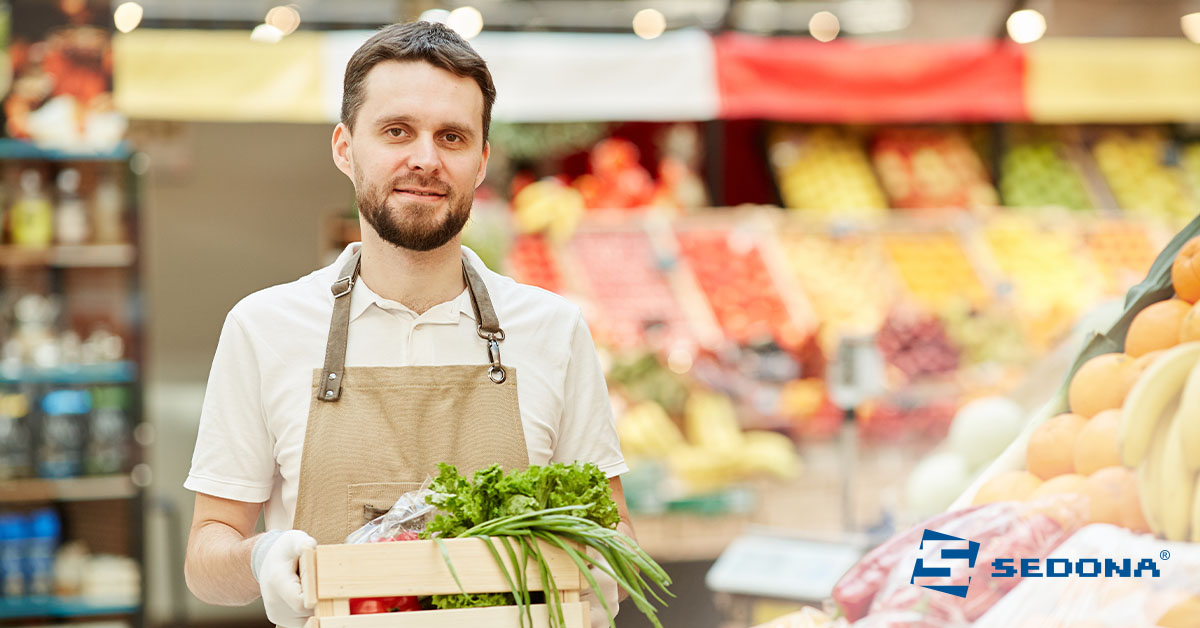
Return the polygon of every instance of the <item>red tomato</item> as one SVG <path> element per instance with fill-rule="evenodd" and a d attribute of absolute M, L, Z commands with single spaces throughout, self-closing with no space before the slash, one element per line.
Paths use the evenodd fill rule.
<path fill-rule="evenodd" d="M 366 598 L 350 599 L 350 611 L 351 615 L 360 614 L 373 614 L 391 612 L 403 612 L 421 610 L 416 596 L 396 596 L 394 597 Z"/>

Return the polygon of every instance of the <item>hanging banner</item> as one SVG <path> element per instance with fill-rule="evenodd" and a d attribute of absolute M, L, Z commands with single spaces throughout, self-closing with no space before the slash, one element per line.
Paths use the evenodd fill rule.
<path fill-rule="evenodd" d="M 715 46 L 721 117 L 818 122 L 890 122 L 1026 120 L 1024 93 L 1024 51 L 1015 44 L 991 41 L 879 45 L 852 41 L 822 43 L 806 38 L 773 38 L 727 33 L 716 38 Z"/>
<path fill-rule="evenodd" d="M 139 29 L 115 39 L 115 73 L 117 105 L 128 117 L 167 120 L 285 122 L 322 122 L 328 120 L 322 105 L 322 61 L 320 43 L 325 35 L 313 32 L 295 32 L 276 44 L 250 41 L 248 31 L 190 31 Z"/>
<path fill-rule="evenodd" d="M 1047 39 L 1030 46 L 1028 60 L 1028 93 L 1030 114 L 1038 122 L 1149 122 L 1194 121 L 1200 119 L 1200 47 L 1184 39 L 1115 39 Z"/>

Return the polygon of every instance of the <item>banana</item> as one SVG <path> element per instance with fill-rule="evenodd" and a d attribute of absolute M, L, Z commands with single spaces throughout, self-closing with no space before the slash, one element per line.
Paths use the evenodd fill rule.
<path fill-rule="evenodd" d="M 1191 472 L 1200 471 L 1200 362 L 1192 370 L 1185 384 L 1179 411 L 1181 421 L 1180 434 L 1182 445 L 1184 460 Z"/>
<path fill-rule="evenodd" d="M 1184 462 L 1180 431 L 1184 416 L 1182 412 L 1176 412 L 1166 429 L 1165 443 L 1156 463 L 1152 457 L 1150 463 L 1159 465 L 1158 483 L 1159 487 L 1158 517 L 1162 525 L 1165 537 L 1171 541 L 1187 541 L 1191 520 L 1193 496 L 1195 492 L 1196 474 L 1190 471 Z"/>
<path fill-rule="evenodd" d="M 1153 533 L 1157 536 L 1163 536 L 1164 530 L 1162 519 L 1159 514 L 1160 496 L 1159 488 L 1160 464 L 1168 430 L 1166 426 L 1159 426 L 1154 433 L 1147 458 L 1137 466 L 1137 476 L 1140 500 L 1143 514 Z"/>
<path fill-rule="evenodd" d="M 1122 462 L 1128 467 L 1137 467 L 1145 457 L 1155 430 L 1164 415 L 1163 410 L 1181 391 L 1192 369 L 1200 358 L 1200 342 L 1189 342 L 1167 350 L 1141 376 L 1133 386 L 1123 405 L 1119 441 Z"/>

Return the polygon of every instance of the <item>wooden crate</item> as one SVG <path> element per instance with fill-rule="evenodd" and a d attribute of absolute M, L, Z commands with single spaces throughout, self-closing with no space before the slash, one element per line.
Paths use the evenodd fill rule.
<path fill-rule="evenodd" d="M 520 624 L 518 606 L 350 615 L 349 604 L 352 598 L 447 594 L 509 592 L 510 584 L 482 539 L 447 539 L 444 543 L 463 589 L 458 584 L 447 567 L 441 551 L 434 541 L 412 541 L 349 545 L 323 545 L 305 552 L 300 563 L 301 582 L 306 602 L 315 605 L 315 616 L 306 624 L 306 628 L 459 628 L 485 626 L 496 628 L 517 628 Z M 588 628 L 590 621 L 589 603 L 580 600 L 580 591 L 588 585 L 569 555 L 542 542 L 541 548 L 561 598 L 566 628 Z M 533 605 L 534 628 L 549 628 L 549 607 L 544 604 Z M 531 561 L 527 568 L 528 590 L 543 591 L 543 585 L 536 565 Z M 503 544 L 493 540 L 510 574 L 512 566 Z"/>

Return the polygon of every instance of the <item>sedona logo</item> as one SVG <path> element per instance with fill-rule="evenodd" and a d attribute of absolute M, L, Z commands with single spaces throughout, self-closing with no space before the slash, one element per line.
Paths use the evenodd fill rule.
<path fill-rule="evenodd" d="M 1117 559 L 1084 557 L 1074 558 L 1018 558 L 1004 557 L 991 560 L 992 571 L 989 578 L 1062 578 L 1072 576 L 1087 578 L 1103 577 L 1108 578 L 1123 578 L 1160 577 L 1158 562 L 1151 558 L 1143 558 L 1134 563 L 1134 559 L 1128 558 Z M 940 563 L 948 561 L 960 561 L 959 569 L 973 570 L 979 553 L 980 543 L 932 530 L 924 529 L 919 549 L 924 550 L 926 542 L 960 542 L 962 546 L 941 547 L 936 560 Z M 927 579 L 951 579 L 955 570 L 947 566 L 927 567 L 924 556 L 916 559 L 910 584 L 962 598 L 966 598 L 972 576 L 967 577 L 967 584 L 945 585 L 915 582 L 918 578 Z M 1170 554 L 1166 549 L 1160 553 L 1161 560 L 1169 560 Z"/>

